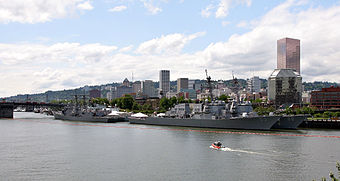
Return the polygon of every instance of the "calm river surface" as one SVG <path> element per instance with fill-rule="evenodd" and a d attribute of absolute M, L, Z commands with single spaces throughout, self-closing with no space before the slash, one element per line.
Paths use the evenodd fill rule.
<path fill-rule="evenodd" d="M 92 123 L 72 122 L 56 120 L 52 117 L 33 113 L 14 113 L 15 119 L 0 119 L 0 180 L 248 180 L 276 180 L 320 180 L 323 176 L 328 177 L 329 171 L 336 172 L 336 161 L 340 161 L 340 137 L 325 137 L 329 136 L 340 136 L 340 130 L 307 130 L 264 132 L 270 135 L 248 134 L 252 133 L 263 133 L 258 131 L 239 133 L 230 133 L 235 130 L 202 129 L 158 126 L 132 125 L 125 123 L 96 124 Z M 215 140 L 219 140 L 229 148 L 224 151 L 213 150 L 209 147 Z M 296 136 L 295 135 L 315 135 L 320 137 Z"/>

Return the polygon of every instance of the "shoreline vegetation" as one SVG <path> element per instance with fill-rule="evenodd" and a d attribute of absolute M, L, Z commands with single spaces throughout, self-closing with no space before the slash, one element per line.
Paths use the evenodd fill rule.
<path fill-rule="evenodd" d="M 340 177 L 340 165 L 338 161 L 336 164 L 336 166 L 338 173 L 338 178 L 336 178 L 336 177 L 332 171 L 330 171 L 329 176 L 331 180 L 332 181 L 339 181 Z M 326 177 L 322 177 L 321 180 L 322 181 L 327 181 Z M 317 181 L 315 180 L 313 179 L 313 181 Z"/>

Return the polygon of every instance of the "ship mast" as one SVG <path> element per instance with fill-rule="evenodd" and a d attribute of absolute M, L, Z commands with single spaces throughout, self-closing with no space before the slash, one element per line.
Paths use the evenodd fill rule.
<path fill-rule="evenodd" d="M 232 75 L 233 79 L 232 82 L 233 86 L 232 84 L 232 90 L 236 95 L 236 102 L 239 102 L 239 97 L 238 93 L 239 89 L 239 85 L 238 81 L 236 77 L 234 77 L 234 73 L 232 71 Z"/>
<path fill-rule="evenodd" d="M 208 76 L 207 69 L 205 69 L 207 82 L 208 84 L 208 90 L 210 94 L 211 101 L 213 101 L 212 87 L 211 82 L 211 78 L 212 77 Z"/>

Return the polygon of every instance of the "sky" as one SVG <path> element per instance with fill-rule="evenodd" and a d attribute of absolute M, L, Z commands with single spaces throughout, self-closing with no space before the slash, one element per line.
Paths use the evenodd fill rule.
<path fill-rule="evenodd" d="M 163 69 L 170 70 L 170 80 L 184 77 L 191 79 L 205 79 L 205 68 L 213 80 L 227 80 L 232 78 L 232 71 L 237 78 L 248 78 L 252 76 L 267 78 L 276 67 L 276 52 L 277 40 L 287 37 L 301 40 L 301 74 L 304 81 L 323 81 L 340 82 L 340 1 L 332 0 L 208 0 L 201 1 L 195 0 L 10 0 L 0 0 L 0 98 L 20 94 L 41 93 L 50 90 L 59 90 L 75 88 L 87 85 L 97 85 L 115 82 L 121 82 L 126 78 L 136 80 L 153 80 L 158 81 L 159 71 Z"/>

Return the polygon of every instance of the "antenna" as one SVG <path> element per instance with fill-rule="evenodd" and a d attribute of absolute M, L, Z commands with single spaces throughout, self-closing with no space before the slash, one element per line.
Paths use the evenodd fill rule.
<path fill-rule="evenodd" d="M 134 81 L 133 70 L 132 72 L 132 83 L 134 82 L 133 79 Z"/>

